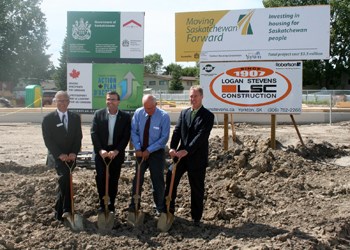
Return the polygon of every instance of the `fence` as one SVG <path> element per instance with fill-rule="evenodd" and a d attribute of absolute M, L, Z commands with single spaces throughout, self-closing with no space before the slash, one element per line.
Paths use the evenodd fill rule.
<path fill-rule="evenodd" d="M 343 102 L 350 101 L 350 90 L 330 90 L 323 89 L 319 90 L 303 90 L 303 97 L 302 99 L 304 104 L 311 105 L 326 105 L 330 107 L 330 108 L 338 104 Z"/>
<path fill-rule="evenodd" d="M 324 106 L 334 107 L 337 103 L 349 101 L 350 103 L 350 90 L 328 90 L 323 89 L 319 90 L 302 90 L 302 102 L 307 105 Z M 150 91 L 158 100 L 166 102 L 166 101 L 170 102 L 174 102 L 177 104 L 189 104 L 189 90 L 177 91 L 155 90 Z"/>

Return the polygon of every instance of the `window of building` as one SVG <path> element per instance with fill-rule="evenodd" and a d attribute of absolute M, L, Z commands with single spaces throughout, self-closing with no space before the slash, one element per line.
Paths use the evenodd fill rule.
<path fill-rule="evenodd" d="M 149 85 L 156 85 L 156 81 L 149 81 Z"/>
<path fill-rule="evenodd" d="M 165 80 L 161 80 L 160 82 L 159 80 L 159 85 L 166 85 L 166 81 Z"/>

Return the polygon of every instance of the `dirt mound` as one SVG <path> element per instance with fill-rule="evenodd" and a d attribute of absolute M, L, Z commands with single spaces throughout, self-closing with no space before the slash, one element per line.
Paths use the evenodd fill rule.
<path fill-rule="evenodd" d="M 156 227 L 157 220 L 153 211 L 150 177 L 146 176 L 142 198 L 142 209 L 146 214 L 144 226 L 133 228 L 127 224 L 127 209 L 130 199 L 131 183 L 135 166 L 123 167 L 116 204 L 116 224 L 111 232 L 100 232 L 96 227 L 97 216 L 96 211 L 98 204 L 97 191 L 94 179 L 95 171 L 90 169 L 77 167 L 73 174 L 76 212 L 84 217 L 85 230 L 80 232 L 74 232 L 54 219 L 54 208 L 57 180 L 56 171 L 41 164 L 25 166 L 12 161 L 0 162 L 0 232 L 0 249 L 175 249 L 348 249 L 350 244 L 350 187 L 349 182 L 350 168 L 337 165 L 333 163 L 334 158 L 349 157 L 349 147 L 342 145 L 334 145 L 326 141 L 318 143 L 308 140 L 304 145 L 284 145 L 278 142 L 279 150 L 269 148 L 270 140 L 251 134 L 237 135 L 237 141 L 231 145 L 228 151 L 223 150 L 223 140 L 221 136 L 213 136 L 210 140 L 210 153 L 206 181 L 205 208 L 202 227 L 193 227 L 190 214 L 190 189 L 185 175 L 178 188 L 176 219 L 169 233 L 160 233 Z"/>
<path fill-rule="evenodd" d="M 303 147 L 299 143 L 296 147 L 292 146 L 288 146 L 287 152 L 293 152 L 302 157 L 308 159 L 315 161 L 318 160 L 324 160 L 328 158 L 340 158 L 340 157 L 348 155 L 347 151 L 346 150 L 350 148 L 347 146 L 334 146 L 330 143 L 325 141 L 321 143 L 316 143 L 312 140 L 308 140 Z"/>

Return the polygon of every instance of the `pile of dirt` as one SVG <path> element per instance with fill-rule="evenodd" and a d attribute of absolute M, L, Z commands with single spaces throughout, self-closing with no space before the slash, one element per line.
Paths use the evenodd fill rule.
<path fill-rule="evenodd" d="M 135 166 L 123 167 L 116 207 L 116 222 L 112 232 L 100 232 L 96 227 L 97 216 L 96 211 L 98 204 L 97 191 L 94 179 L 94 170 L 77 167 L 73 175 L 75 195 L 75 206 L 77 213 L 83 216 L 85 229 L 80 232 L 75 232 L 54 219 L 54 209 L 57 181 L 56 171 L 43 165 L 22 166 L 12 161 L 0 162 L 0 182 L 0 249 L 161 249 L 348 249 L 350 242 L 350 187 L 349 183 L 350 169 L 333 164 L 333 159 L 349 155 L 349 147 L 334 145 L 328 142 L 316 143 L 310 140 L 303 146 L 299 144 L 295 146 L 278 144 L 279 150 L 273 150 L 269 147 L 270 140 L 251 135 L 238 136 L 236 141 L 227 151 L 223 151 L 223 138 L 217 135 L 210 139 L 210 153 L 206 181 L 205 209 L 202 226 L 198 228 L 192 225 L 190 213 L 190 189 L 185 175 L 178 188 L 176 218 L 171 230 L 166 233 L 159 232 L 156 227 L 157 219 L 153 211 L 150 178 L 146 177 L 142 198 L 142 208 L 146 215 L 144 226 L 135 228 L 127 224 L 127 209 L 130 199 L 131 183 Z"/>

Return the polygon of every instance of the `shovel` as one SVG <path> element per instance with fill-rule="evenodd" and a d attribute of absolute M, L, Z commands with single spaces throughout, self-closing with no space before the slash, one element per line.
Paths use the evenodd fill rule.
<path fill-rule="evenodd" d="M 70 216 L 66 218 L 71 228 L 76 231 L 80 231 L 84 229 L 83 222 L 83 218 L 79 215 L 74 213 L 74 201 L 73 196 L 74 198 L 73 189 L 73 181 L 72 174 L 74 167 L 75 163 L 74 160 L 72 164 L 70 164 L 67 162 L 65 162 L 65 163 L 69 170 L 70 176 L 69 175 L 70 186 L 70 190 L 71 208 L 71 216 Z"/>
<path fill-rule="evenodd" d="M 171 181 L 170 183 L 168 196 L 166 198 L 166 203 L 167 213 L 161 213 L 161 214 L 158 220 L 157 227 L 159 230 L 163 232 L 167 232 L 171 227 L 174 220 L 174 216 L 170 211 L 170 204 L 172 199 L 172 195 L 174 182 L 177 164 L 178 164 L 180 160 L 178 160 L 175 162 L 174 158 L 173 160 L 172 173 L 171 177 Z"/>
<path fill-rule="evenodd" d="M 104 158 L 103 159 L 106 167 L 105 174 L 105 194 L 103 198 L 104 202 L 104 213 L 100 213 L 98 214 L 98 218 L 97 225 L 99 229 L 106 230 L 110 230 L 113 228 L 114 224 L 114 214 L 109 211 L 108 204 L 110 200 L 109 193 L 109 167 L 112 161 L 111 159 L 107 164 Z"/>
<path fill-rule="evenodd" d="M 136 159 L 137 164 L 136 183 L 136 191 L 134 197 L 133 195 L 135 207 L 135 212 L 129 212 L 128 217 L 128 222 L 134 226 L 138 226 L 143 224 L 144 219 L 145 215 L 139 208 L 140 192 L 141 171 L 141 166 L 143 162 L 143 159 L 139 164 L 137 160 Z"/>

